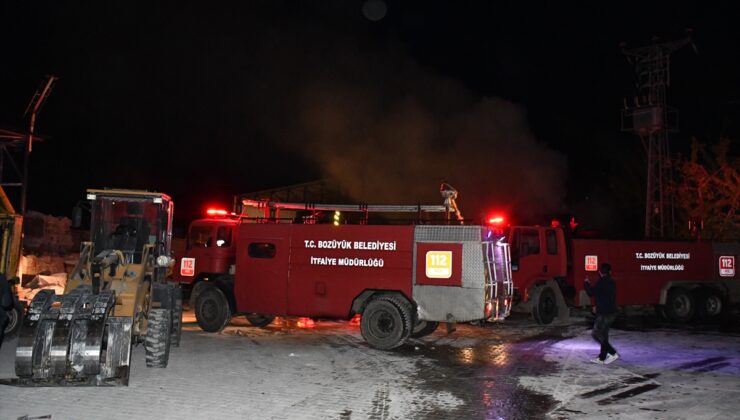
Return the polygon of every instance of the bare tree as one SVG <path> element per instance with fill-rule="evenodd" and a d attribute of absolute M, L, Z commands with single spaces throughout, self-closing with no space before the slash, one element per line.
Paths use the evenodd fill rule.
<path fill-rule="evenodd" d="M 723 138 L 715 145 L 708 146 L 693 138 L 690 157 L 676 160 L 676 180 L 673 185 L 680 215 L 688 227 L 684 235 L 699 239 L 736 241 L 740 239 L 740 159 L 730 156 L 731 139 Z"/>

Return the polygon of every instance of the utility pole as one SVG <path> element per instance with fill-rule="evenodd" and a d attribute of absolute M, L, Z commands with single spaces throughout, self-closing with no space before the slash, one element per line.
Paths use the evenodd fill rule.
<path fill-rule="evenodd" d="M 693 46 L 690 36 L 680 40 L 658 43 L 657 38 L 653 38 L 651 45 L 627 50 L 622 43 L 622 51 L 629 63 L 633 65 L 637 77 L 636 84 L 638 94 L 630 100 L 626 99 L 622 113 L 622 131 L 634 132 L 641 140 L 647 155 L 645 218 L 644 232 L 645 238 L 661 239 L 674 235 L 673 199 L 668 189 L 671 177 L 669 134 L 678 132 L 678 110 L 667 105 L 667 88 L 670 84 L 670 55 L 688 44 Z"/>
<path fill-rule="evenodd" d="M 23 178 L 21 192 L 21 215 L 25 216 L 27 203 L 27 199 L 29 164 L 29 160 L 33 146 L 35 126 L 36 120 L 40 110 L 45 101 L 51 92 L 52 86 L 59 77 L 52 75 L 47 75 L 40 88 L 36 91 L 31 100 L 24 113 L 24 117 L 29 115 L 29 128 L 26 147 L 25 147 L 23 171 Z"/>

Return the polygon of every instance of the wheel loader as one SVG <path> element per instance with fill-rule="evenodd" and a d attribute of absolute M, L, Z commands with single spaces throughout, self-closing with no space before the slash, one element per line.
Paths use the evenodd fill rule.
<path fill-rule="evenodd" d="M 25 386 L 76 385 L 128 385 L 133 345 L 144 344 L 147 367 L 167 367 L 170 345 L 179 346 L 182 310 L 182 301 L 180 287 L 166 280 L 173 264 L 170 251 L 173 203 L 168 195 L 153 192 L 117 189 L 92 189 L 87 191 L 87 198 L 90 202 L 90 242 L 82 242 L 79 260 L 71 274 L 62 295 L 57 295 L 51 290 L 41 290 L 31 302 L 19 333 L 15 368 L 18 378 L 13 380 L 13 384 Z"/>

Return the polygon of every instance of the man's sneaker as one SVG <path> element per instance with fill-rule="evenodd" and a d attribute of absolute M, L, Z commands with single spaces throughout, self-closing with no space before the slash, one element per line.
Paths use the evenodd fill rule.
<path fill-rule="evenodd" d="M 618 353 L 613 353 L 615 354 L 608 354 L 606 358 L 603 362 L 605 364 L 609 364 L 615 361 L 620 357 Z"/>
<path fill-rule="evenodd" d="M 606 362 L 597 357 L 597 358 L 591 360 L 592 363 L 599 364 L 603 364 Z"/>

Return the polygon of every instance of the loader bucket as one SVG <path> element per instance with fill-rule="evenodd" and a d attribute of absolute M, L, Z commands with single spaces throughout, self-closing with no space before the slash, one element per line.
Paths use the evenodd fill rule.
<path fill-rule="evenodd" d="M 33 299 L 20 333 L 16 353 L 16 378 L 0 380 L 4 384 L 20 386 L 85 386 L 128 385 L 131 349 L 132 321 L 131 317 L 114 317 L 110 315 L 115 304 L 115 292 L 102 290 L 99 294 L 93 294 L 89 287 L 82 286 L 65 295 L 55 295 L 53 291 L 42 291 Z"/>

